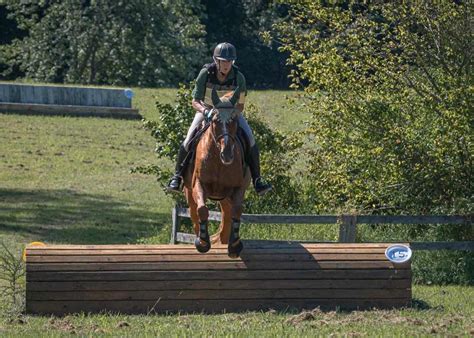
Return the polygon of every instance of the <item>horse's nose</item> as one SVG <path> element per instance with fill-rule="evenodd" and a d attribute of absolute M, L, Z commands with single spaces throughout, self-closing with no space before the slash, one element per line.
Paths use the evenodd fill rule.
<path fill-rule="evenodd" d="M 227 156 L 226 157 L 225 152 L 220 152 L 220 155 L 221 161 L 224 165 L 228 165 L 232 164 L 233 160 L 233 155 L 229 156 Z"/>

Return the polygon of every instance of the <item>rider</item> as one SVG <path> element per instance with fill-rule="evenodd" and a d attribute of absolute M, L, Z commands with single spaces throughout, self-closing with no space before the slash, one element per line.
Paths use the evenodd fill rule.
<path fill-rule="evenodd" d="M 241 94 L 235 108 L 240 112 L 238 122 L 239 126 L 243 129 L 247 136 L 250 144 L 250 148 L 249 157 L 247 161 L 249 165 L 253 183 L 255 190 L 258 195 L 262 195 L 268 192 L 272 189 L 271 185 L 264 182 L 260 176 L 260 170 L 259 151 L 252 132 L 246 120 L 242 114 L 244 107 L 245 97 L 247 93 L 245 79 L 243 75 L 234 64 L 236 57 L 236 49 L 231 43 L 223 42 L 216 46 L 213 53 L 213 63 L 204 66 L 197 77 L 195 87 L 192 93 L 193 99 L 192 106 L 196 111 L 194 119 L 189 129 L 185 140 L 180 147 L 177 159 L 176 167 L 176 171 L 167 187 L 167 191 L 180 192 L 182 177 L 185 171 L 187 163 L 186 159 L 188 154 L 191 140 L 196 127 L 201 124 L 203 120 L 210 120 L 212 117 L 212 105 L 211 94 L 212 88 L 216 88 L 219 96 L 226 92 L 232 91 L 239 87 Z"/>

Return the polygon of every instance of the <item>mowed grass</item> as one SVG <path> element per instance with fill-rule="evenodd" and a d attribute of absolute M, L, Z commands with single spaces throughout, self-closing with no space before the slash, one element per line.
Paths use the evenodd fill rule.
<path fill-rule="evenodd" d="M 154 141 L 143 128 L 140 121 L 93 118 L 31 116 L 0 114 L 0 239 L 18 254 L 28 242 L 39 241 L 51 243 L 98 244 L 143 243 L 168 243 L 170 233 L 172 200 L 165 194 L 152 176 L 129 173 L 132 167 L 158 162 L 154 152 Z M 301 315 L 277 312 L 211 315 L 132 316 L 106 315 L 81 315 L 58 318 L 35 316 L 25 316 L 18 320 L 5 318 L 0 321 L 0 336 L 85 335 L 118 335 L 122 336 L 163 335 L 182 335 L 295 336 L 368 334 L 373 335 L 423 335 L 428 333 L 467 335 L 473 334 L 473 287 L 436 287 L 416 286 L 413 293 L 419 307 L 399 310 L 342 313 L 336 312 L 322 313 L 315 311 Z M 285 97 L 297 95 L 293 92 L 269 91 L 251 91 L 247 102 L 257 104 L 263 111 L 263 118 L 275 128 L 284 131 L 291 131 L 307 117 L 293 113 L 285 104 Z M 271 226 L 243 225 L 242 234 L 245 238 L 273 238 L 312 239 L 335 240 L 338 229 L 334 226 L 320 227 L 309 233 L 310 226 Z M 173 103 L 176 89 L 135 89 L 134 104 L 147 119 L 158 119 L 155 102 Z M 7 298 L 0 298 L 3 308 L 7 303 Z"/>

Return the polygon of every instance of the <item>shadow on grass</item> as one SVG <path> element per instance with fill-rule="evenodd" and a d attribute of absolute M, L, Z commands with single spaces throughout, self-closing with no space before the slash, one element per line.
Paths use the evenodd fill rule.
<path fill-rule="evenodd" d="M 78 193 L 71 190 L 40 190 L 0 189 L 0 234 L 15 234 L 30 240 L 59 243 L 96 244 L 135 243 L 138 239 L 154 236 L 162 230 L 165 224 L 170 223 L 170 215 L 155 213 L 135 205 L 114 199 L 109 196 Z"/>
<path fill-rule="evenodd" d="M 413 298 L 411 308 L 415 309 L 416 310 L 429 310 L 433 309 L 433 307 L 423 300 L 415 298 Z"/>

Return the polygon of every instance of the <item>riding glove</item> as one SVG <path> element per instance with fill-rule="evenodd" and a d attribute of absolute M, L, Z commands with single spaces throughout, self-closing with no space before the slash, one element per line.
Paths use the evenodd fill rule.
<path fill-rule="evenodd" d="M 208 109 L 204 111 L 204 115 L 207 122 L 211 121 L 213 117 L 214 113 L 214 109 Z"/>

